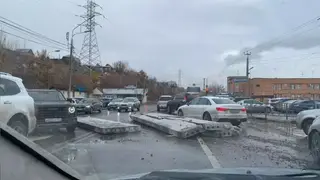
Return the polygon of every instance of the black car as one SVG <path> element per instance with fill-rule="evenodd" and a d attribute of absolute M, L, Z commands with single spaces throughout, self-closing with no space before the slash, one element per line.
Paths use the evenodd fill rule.
<path fill-rule="evenodd" d="M 319 101 L 311 100 L 300 100 L 302 101 L 298 101 L 292 104 L 291 108 L 290 106 L 290 111 L 293 111 L 294 113 L 298 113 L 305 110 L 316 109 L 318 109 L 319 108 L 318 103 L 319 105 Z"/>
<path fill-rule="evenodd" d="M 101 113 L 103 104 L 99 99 L 95 98 L 82 98 L 84 99 L 80 100 L 76 106 L 77 112 L 81 113 L 91 114 L 95 111 L 99 111 L 97 112 Z"/>
<path fill-rule="evenodd" d="M 187 103 L 188 102 L 189 102 L 197 95 L 192 95 L 188 93 L 183 93 L 175 95 L 174 99 L 168 102 L 167 104 L 167 108 L 168 114 L 172 114 L 175 111 L 181 106 Z"/>
<path fill-rule="evenodd" d="M 108 107 L 108 105 L 112 100 L 112 98 L 102 98 L 101 100 L 104 108 Z"/>
<path fill-rule="evenodd" d="M 38 129 L 43 128 L 66 128 L 68 132 L 74 132 L 77 126 L 77 116 L 75 107 L 64 97 L 62 93 L 56 90 L 50 89 L 51 90 L 43 89 L 29 89 L 28 94 L 34 99 L 35 105 L 35 109 L 37 121 L 36 126 Z"/>

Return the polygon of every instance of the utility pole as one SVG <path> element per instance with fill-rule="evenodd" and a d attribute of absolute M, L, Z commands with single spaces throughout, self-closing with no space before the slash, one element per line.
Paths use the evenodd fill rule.
<path fill-rule="evenodd" d="M 251 97 L 250 86 L 250 80 L 249 76 L 250 72 L 248 71 L 250 71 L 249 66 L 249 58 L 251 54 L 251 52 L 246 51 L 247 52 L 244 52 L 245 57 L 246 55 L 246 71 L 247 85 L 248 93 L 248 97 Z"/>
<path fill-rule="evenodd" d="M 182 77 L 181 69 L 179 69 L 178 74 L 178 86 L 181 87 L 181 75 Z"/>
<path fill-rule="evenodd" d="M 205 89 L 206 79 L 207 78 L 203 78 L 203 89 Z"/>

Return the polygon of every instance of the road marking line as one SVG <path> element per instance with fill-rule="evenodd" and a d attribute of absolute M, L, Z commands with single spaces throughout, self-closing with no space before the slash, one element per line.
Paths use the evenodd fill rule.
<path fill-rule="evenodd" d="M 44 140 L 50 138 L 54 136 L 52 135 L 49 135 L 45 136 L 40 136 L 36 137 L 38 136 L 32 137 L 28 137 L 29 140 L 34 141 Z"/>
<path fill-rule="evenodd" d="M 48 150 L 51 149 L 50 151 L 54 151 L 56 146 L 56 148 L 57 148 L 66 146 L 68 143 L 72 143 L 72 141 L 77 141 L 82 139 L 86 139 L 84 138 L 89 137 L 93 134 L 96 134 L 93 132 L 89 132 L 87 133 L 86 133 L 82 135 L 68 140 L 61 143 L 55 144 L 52 146 L 48 148 Z"/>
<path fill-rule="evenodd" d="M 92 134 L 90 134 L 90 135 L 80 139 L 75 140 L 77 141 L 69 142 L 58 148 L 52 150 L 51 153 L 55 153 L 61 150 L 70 144 L 75 144 L 85 139 L 86 137 L 86 139 L 91 137 L 97 134 L 94 133 Z"/>
<path fill-rule="evenodd" d="M 221 168 L 221 166 L 219 162 L 213 154 L 209 148 L 201 137 L 197 137 L 197 139 L 201 147 L 205 153 L 209 160 L 213 168 Z"/>

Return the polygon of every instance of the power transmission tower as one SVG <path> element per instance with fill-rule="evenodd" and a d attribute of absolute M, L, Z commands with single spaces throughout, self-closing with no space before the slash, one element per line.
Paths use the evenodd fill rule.
<path fill-rule="evenodd" d="M 179 69 L 178 74 L 178 86 L 181 87 L 181 77 L 182 79 L 181 75 L 182 77 L 181 69 Z"/>
<path fill-rule="evenodd" d="M 87 22 L 84 26 L 85 27 L 87 32 L 84 37 L 82 46 L 80 54 L 80 57 L 81 63 L 87 65 L 89 68 L 89 73 L 91 77 L 92 66 L 94 66 L 97 64 L 101 64 L 100 54 L 98 44 L 95 28 L 96 26 L 100 26 L 101 27 L 102 26 L 98 24 L 95 19 L 96 16 L 104 16 L 100 13 L 96 11 L 96 7 L 98 7 L 102 9 L 102 7 L 100 6 L 92 0 L 87 0 L 87 4 L 83 6 L 86 10 L 86 14 L 79 17 L 81 17 L 88 21 Z"/>
<path fill-rule="evenodd" d="M 252 53 L 247 51 L 243 53 L 245 54 L 243 55 L 246 55 L 246 73 L 247 83 L 248 93 L 248 97 L 251 97 L 250 88 L 250 81 L 249 76 L 250 72 L 248 71 L 250 71 L 249 66 L 249 58 L 251 54 Z"/>

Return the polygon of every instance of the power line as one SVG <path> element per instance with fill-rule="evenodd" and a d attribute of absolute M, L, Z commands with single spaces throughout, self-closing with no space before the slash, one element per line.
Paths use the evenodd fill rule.
<path fill-rule="evenodd" d="M 61 45 L 54 44 L 42 39 L 43 38 L 41 38 L 37 36 L 31 36 L 33 38 L 42 42 L 42 43 L 46 43 L 47 45 L 47 43 L 52 44 L 55 46 L 60 48 L 61 49 L 66 49 L 66 48 L 61 46 Z M 28 36 L 29 36 L 31 35 L 30 34 L 22 30 L 13 28 L 11 26 L 7 26 L 11 29 L 16 30 Z M 1 19 L 0 21 L 1 23 Z"/>
<path fill-rule="evenodd" d="M 67 50 L 65 49 L 64 49 L 57 47 L 44 44 L 33 40 L 29 39 L 16 35 L 12 33 L 6 32 L 8 31 L 0 30 L 0 32 L 2 32 L 9 35 L 16 37 L 20 39 L 26 40 L 30 42 L 36 43 L 37 44 L 42 45 L 53 48 L 61 50 Z"/>
<path fill-rule="evenodd" d="M 8 25 L 12 27 L 20 30 L 37 37 L 44 39 L 49 42 L 56 44 L 60 44 L 59 45 L 67 47 L 67 45 L 58 41 L 52 39 L 46 36 L 32 30 L 23 26 L 8 19 L 1 16 L 0 15 L 0 19 L 4 19 L 0 21 L 1 22 Z"/>

